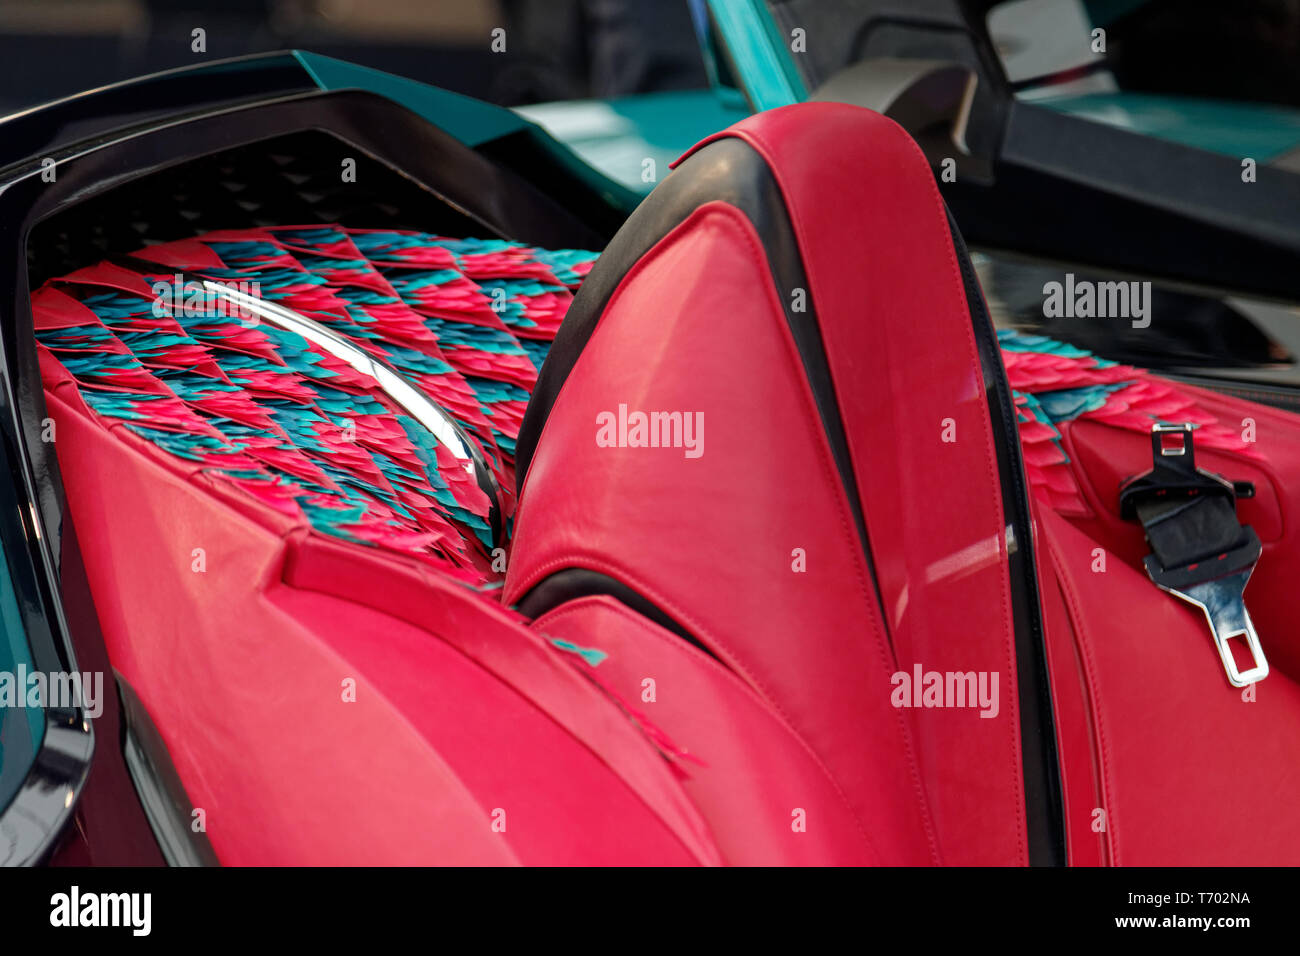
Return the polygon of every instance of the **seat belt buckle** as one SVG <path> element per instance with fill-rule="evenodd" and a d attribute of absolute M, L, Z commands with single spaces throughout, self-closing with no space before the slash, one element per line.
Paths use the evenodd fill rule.
<path fill-rule="evenodd" d="M 1157 580 L 1156 585 L 1177 597 L 1200 608 L 1205 615 L 1229 682 L 1234 687 L 1244 687 L 1268 677 L 1269 667 L 1244 601 L 1244 591 L 1254 565 L 1250 569 L 1189 587 L 1185 590 L 1163 586 Z M 1244 670 L 1239 669 L 1229 641 L 1238 637 L 1243 638 L 1251 656 L 1251 666 Z"/>
<path fill-rule="evenodd" d="M 1254 496 L 1254 486 L 1248 482 L 1232 482 L 1195 466 L 1193 424 L 1156 424 L 1151 427 L 1153 466 L 1150 472 L 1127 480 L 1121 487 L 1121 516 L 1141 522 L 1153 551 L 1143 562 L 1154 585 L 1203 611 L 1230 685 L 1242 688 L 1265 678 L 1270 670 L 1244 600 L 1244 592 L 1263 548 L 1253 528 L 1239 524 L 1234 506 L 1237 498 Z M 1242 637 L 1251 656 L 1250 667 L 1239 669 L 1230 641 Z"/>

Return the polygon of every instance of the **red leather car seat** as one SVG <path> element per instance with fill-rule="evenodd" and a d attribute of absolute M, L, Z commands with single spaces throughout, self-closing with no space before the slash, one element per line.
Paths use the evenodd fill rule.
<path fill-rule="evenodd" d="M 1131 449 L 1150 450 L 1149 437 L 1085 422 L 1063 427 L 1071 468 L 1091 510 L 1068 521 L 1045 501 L 1029 502 L 1005 373 L 973 271 L 921 153 L 888 119 L 843 105 L 813 104 L 762 113 L 698 146 L 615 238 L 579 294 L 542 372 L 520 436 L 521 505 L 505 594 L 548 632 L 615 653 L 611 673 L 627 695 L 650 678 L 663 705 L 647 709 L 706 759 L 756 728 L 721 686 L 741 686 L 806 746 L 852 812 L 872 854 L 883 862 L 1140 864 L 1296 862 L 1300 857 L 1300 818 L 1293 811 L 1291 778 L 1300 762 L 1300 691 L 1292 677 L 1296 643 L 1281 611 L 1289 597 L 1274 584 L 1293 562 L 1285 543 L 1291 481 L 1295 417 L 1201 392 L 1179 396 L 1228 423 L 1248 414 L 1282 436 L 1262 454 L 1206 462 L 1261 483 L 1261 498 L 1243 505 L 1243 520 L 1259 523 L 1271 569 L 1246 594 L 1272 632 L 1266 643 L 1284 667 L 1245 692 L 1227 685 L 1201 614 L 1156 589 L 1141 570 L 1142 531 L 1117 515 L 1118 476 L 1143 470 Z M 895 681 L 918 672 L 998 674 L 1001 694 L 996 716 L 958 707 L 898 707 Z M 633 412 L 694 414 L 705 440 L 691 450 L 634 439 Z M 710 662 L 712 683 L 688 677 L 662 655 L 673 631 L 678 654 Z M 794 801 L 806 782 L 792 779 L 776 800 Z M 1104 575 L 1094 569 L 1098 544 L 1112 558 Z M 711 795 L 692 793 L 712 822 Z M 618 442 L 599 430 L 617 419 Z M 827 808 L 826 824 L 850 832 Z"/>
<path fill-rule="evenodd" d="M 895 123 L 859 108 L 818 102 L 762 113 L 698 145 L 631 218 L 601 257 L 575 300 L 540 376 L 518 443 L 521 503 L 504 597 L 529 615 L 553 620 L 571 606 L 600 597 L 602 613 L 573 611 L 573 640 L 598 646 L 617 604 L 700 646 L 796 733 L 843 794 L 883 863 L 1021 863 L 1063 860 L 1055 748 L 1015 417 L 995 339 L 964 250 L 921 151 Z M 917 708 L 902 683 L 928 673 L 973 675 L 998 689 L 994 707 Z M 697 448 L 657 433 L 659 447 L 636 447 L 634 413 L 669 412 L 697 425 Z M 697 687 L 679 687 L 699 712 L 716 714 L 719 704 Z M 626 420 L 634 425 L 614 441 L 598 427 Z"/>
<path fill-rule="evenodd" d="M 1300 756 L 1296 645 L 1288 633 L 1292 489 L 1300 483 L 1294 417 L 1197 391 L 1193 397 L 1225 425 L 1247 414 L 1272 438 L 1265 453 L 1205 457 L 1218 471 L 1255 480 L 1261 493 L 1241 509 L 1265 541 L 1265 561 L 1248 597 L 1278 670 L 1246 695 L 1226 686 L 1200 615 L 1156 590 L 1141 571 L 1142 533 L 1113 508 L 1117 480 L 1141 468 L 1146 436 L 1081 418 L 1060 427 L 1076 510 L 1027 494 L 1014 396 L 965 250 L 918 149 L 890 120 L 852 107 L 821 103 L 762 114 L 698 146 L 640 208 L 605 252 L 571 308 L 529 405 L 517 448 L 523 490 L 503 597 L 524 615 L 408 554 L 321 533 L 99 415 L 54 350 L 42 352 L 48 407 L 59 428 L 58 456 L 111 663 L 153 713 L 222 861 L 240 863 L 1296 863 L 1300 854 L 1292 781 Z M 1098 547 L 1113 560 L 1096 574 Z"/>

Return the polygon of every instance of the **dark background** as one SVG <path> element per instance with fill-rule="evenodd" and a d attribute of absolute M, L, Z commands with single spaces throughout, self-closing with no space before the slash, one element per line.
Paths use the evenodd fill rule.
<path fill-rule="evenodd" d="M 117 81 L 195 62 L 279 49 L 301 48 L 375 67 L 504 105 L 707 86 L 686 0 L 0 0 L 0 114 Z M 1152 0 L 1133 9 L 1133 0 L 1089 0 L 1099 6 L 1129 10 L 1109 27 L 1109 66 L 1123 89 L 1300 105 L 1300 0 Z M 491 30 L 507 28 L 508 57 L 490 52 Z M 207 53 L 191 52 L 191 31 L 197 26 L 207 30 Z"/>
<path fill-rule="evenodd" d="M 0 0 L 0 114 L 124 79 L 199 62 L 270 50 L 299 48 L 356 62 L 505 105 L 708 85 L 685 0 Z M 491 30 L 506 27 L 508 57 L 490 52 Z M 191 52 L 191 30 L 206 29 L 207 53 Z"/>

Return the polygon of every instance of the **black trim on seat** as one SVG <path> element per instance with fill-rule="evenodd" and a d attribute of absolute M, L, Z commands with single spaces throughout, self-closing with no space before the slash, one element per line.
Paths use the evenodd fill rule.
<path fill-rule="evenodd" d="M 722 200 L 744 214 L 758 233 L 825 432 L 842 486 L 846 494 L 887 639 L 894 646 L 884 610 L 856 479 L 809 285 L 797 241 L 780 188 L 762 156 L 741 138 L 727 137 L 710 143 L 690 156 L 644 200 L 605 249 L 577 293 L 545 361 L 529 401 L 516 444 L 517 487 L 523 489 L 536 444 L 557 397 L 620 282 L 636 263 L 701 205 Z M 806 311 L 794 312 L 791 292 L 804 289 Z"/>
<path fill-rule="evenodd" d="M 609 596 L 663 628 L 681 637 L 711 656 L 716 656 L 682 625 L 643 595 L 609 575 L 583 568 L 574 567 L 561 570 L 546 577 L 527 592 L 515 605 L 515 609 L 533 620 L 564 604 L 585 597 L 598 595 Z"/>
<path fill-rule="evenodd" d="M 950 211 L 946 211 L 950 233 L 960 266 L 990 412 L 1005 519 L 1014 536 L 1014 551 L 1008 541 L 1008 562 L 1014 629 L 1029 859 L 1031 865 L 1060 866 L 1067 864 L 1063 803 L 1050 681 L 1048 672 L 1029 509 L 1017 418 L 998 343 L 968 251 Z"/>

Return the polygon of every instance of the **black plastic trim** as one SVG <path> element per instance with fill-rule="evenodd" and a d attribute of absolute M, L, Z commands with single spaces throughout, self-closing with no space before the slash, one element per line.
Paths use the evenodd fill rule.
<path fill-rule="evenodd" d="M 609 596 L 663 628 L 681 637 L 711 656 L 716 656 L 681 624 L 643 595 L 609 575 L 583 568 L 565 568 L 548 576 L 532 587 L 515 605 L 515 609 L 529 618 L 535 619 L 564 604 L 589 596 Z"/>
<path fill-rule="evenodd" d="M 945 198 L 972 244 L 1110 271 L 1292 301 L 1300 298 L 1300 174 L 1260 163 L 1254 183 L 1243 183 L 1241 160 L 1116 128 L 1015 99 L 1008 106 L 1005 134 L 992 188 L 970 180 L 939 184 Z"/>
<path fill-rule="evenodd" d="M 32 470 L 23 455 L 13 399 L 14 380 L 6 365 L 0 372 L 0 474 L 8 474 L 10 481 L 0 483 L 0 536 L 34 671 L 48 674 L 80 673 L 76 654 L 59 603 L 54 561 L 31 502 L 35 500 Z M 82 706 L 43 707 L 45 731 L 24 781 L 8 805 L 0 808 L 0 835 L 5 846 L 0 865 L 29 865 L 46 861 L 83 790 L 96 746 L 95 733 Z"/>
<path fill-rule="evenodd" d="M 114 672 L 123 709 L 122 745 L 126 763 L 140 800 L 141 805 L 167 864 L 171 866 L 219 866 L 219 861 L 206 833 L 193 830 L 193 805 L 176 770 L 162 737 L 143 703 L 130 685 L 121 675 Z"/>
<path fill-rule="evenodd" d="M 93 722 L 98 746 L 75 806 L 75 824 L 64 826 L 56 848 L 47 859 L 51 866 L 109 865 L 114 866 L 161 866 L 166 863 L 146 817 L 120 745 L 126 718 L 90 591 L 77 529 L 69 514 L 64 520 L 59 577 L 60 596 L 80 667 L 85 671 L 102 675 L 102 713 Z"/>
<path fill-rule="evenodd" d="M 40 105 L 0 118 L 0 170 L 36 157 L 53 157 L 75 143 L 87 143 L 97 136 L 120 135 L 125 128 L 155 125 L 181 115 L 320 89 L 292 52 L 279 51 L 208 62 L 200 65 L 173 69 L 126 81 Z"/>

